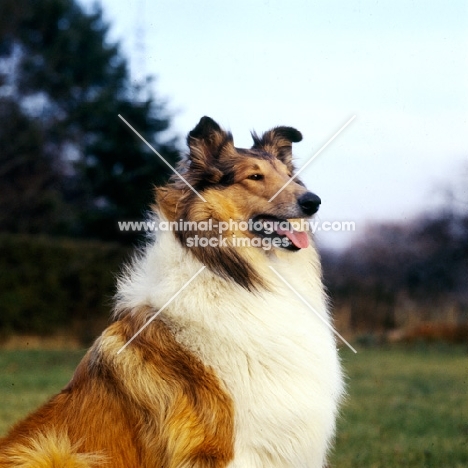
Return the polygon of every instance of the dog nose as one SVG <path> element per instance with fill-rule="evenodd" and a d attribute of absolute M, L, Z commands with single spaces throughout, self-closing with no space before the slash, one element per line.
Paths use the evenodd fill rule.
<path fill-rule="evenodd" d="M 306 215 L 310 216 L 317 212 L 320 205 L 321 201 L 320 197 L 311 192 L 307 192 L 298 199 L 298 203 L 302 210 Z"/>

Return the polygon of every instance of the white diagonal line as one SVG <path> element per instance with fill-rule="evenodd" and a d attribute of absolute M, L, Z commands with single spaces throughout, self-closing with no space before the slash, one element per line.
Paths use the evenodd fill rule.
<path fill-rule="evenodd" d="M 281 275 L 271 266 L 268 267 L 290 288 L 302 302 L 318 316 L 340 339 L 355 353 L 357 353 L 356 349 L 340 334 L 335 330 L 333 326 L 329 323 L 316 311 L 314 307 L 311 306 L 307 300 L 303 298 L 299 292 L 295 290 L 295 288 Z"/>
<path fill-rule="evenodd" d="M 270 198 L 269 203 L 290 184 L 317 156 L 337 137 L 356 117 L 355 115 L 345 123 L 326 143 L 300 168 L 278 191 Z"/>
<path fill-rule="evenodd" d="M 178 295 L 198 276 L 205 268 L 205 264 L 197 271 L 198 272 L 189 279 L 165 304 L 137 331 L 132 337 L 129 341 L 128 341 L 118 350 L 117 354 L 120 354 L 139 334 L 159 315 Z"/>
<path fill-rule="evenodd" d="M 145 139 L 128 121 L 119 114 L 118 113 L 118 117 L 131 129 L 166 165 L 186 184 L 203 202 L 206 202 L 205 198 L 177 171 L 172 165 L 168 163 L 164 157 Z"/>

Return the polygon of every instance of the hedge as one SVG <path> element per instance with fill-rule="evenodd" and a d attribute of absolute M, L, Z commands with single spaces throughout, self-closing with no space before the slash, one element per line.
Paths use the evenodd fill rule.
<path fill-rule="evenodd" d="M 110 315 L 115 287 L 115 279 L 125 261 L 130 258 L 130 250 L 119 245 L 97 242 L 4 234 L 0 234 L 0 335 L 5 336 L 15 333 L 40 334 L 52 334 L 64 330 L 79 337 L 83 341 L 89 341 L 107 322 Z"/>

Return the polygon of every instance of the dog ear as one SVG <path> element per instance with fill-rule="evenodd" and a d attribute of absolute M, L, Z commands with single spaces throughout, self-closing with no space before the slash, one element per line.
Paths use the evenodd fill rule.
<path fill-rule="evenodd" d="M 285 164 L 292 172 L 294 169 L 292 161 L 292 142 L 300 142 L 302 139 L 302 135 L 297 129 L 290 127 L 280 126 L 272 129 L 264 133 L 261 138 L 253 131 L 252 135 L 254 142 L 252 149 L 261 149 L 273 155 Z"/>
<path fill-rule="evenodd" d="M 201 166 L 206 167 L 213 163 L 218 159 L 229 149 L 233 148 L 233 138 L 231 133 L 225 131 L 210 117 L 204 116 L 193 130 L 189 132 L 187 139 L 187 143 L 190 149 L 189 158 L 193 166 Z"/>
<path fill-rule="evenodd" d="M 204 116 L 199 122 L 195 128 L 188 134 L 187 141 L 190 151 L 188 158 L 190 163 L 190 172 L 192 180 L 196 184 L 201 182 L 206 183 L 218 183 L 223 176 L 223 172 L 217 167 L 217 163 L 225 155 L 231 154 L 234 149 L 232 134 L 223 130 L 212 118 Z"/>

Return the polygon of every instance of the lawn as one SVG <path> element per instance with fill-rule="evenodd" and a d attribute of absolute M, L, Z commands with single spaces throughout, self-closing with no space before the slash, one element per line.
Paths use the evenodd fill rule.
<path fill-rule="evenodd" d="M 52 395 L 60 390 L 70 379 L 76 366 L 84 354 L 84 351 L 37 350 L 0 350 L 0 435 L 4 434 L 11 424 L 21 418 L 44 402 Z"/>
<path fill-rule="evenodd" d="M 466 347 L 439 346 L 425 346 L 391 349 L 363 349 L 355 356 L 344 347 L 341 352 L 348 377 L 348 397 L 339 420 L 337 439 L 330 466 L 338 468 L 399 468 L 414 467 L 455 468 L 468 467 L 468 353 Z"/>
<path fill-rule="evenodd" d="M 457 468 L 468 467 L 468 355 L 466 347 L 425 346 L 421 347 L 380 349 L 376 348 L 361 349 L 356 356 L 346 348 L 342 348 L 341 353 L 348 378 L 348 397 L 339 420 L 337 441 L 330 460 L 330 466 L 338 468 L 401 468 L 412 467 Z M 67 382 L 83 352 L 47 350 L 39 351 L 20 351 L 0 350 L 0 434 L 4 433 L 9 425 L 43 402 Z"/>

